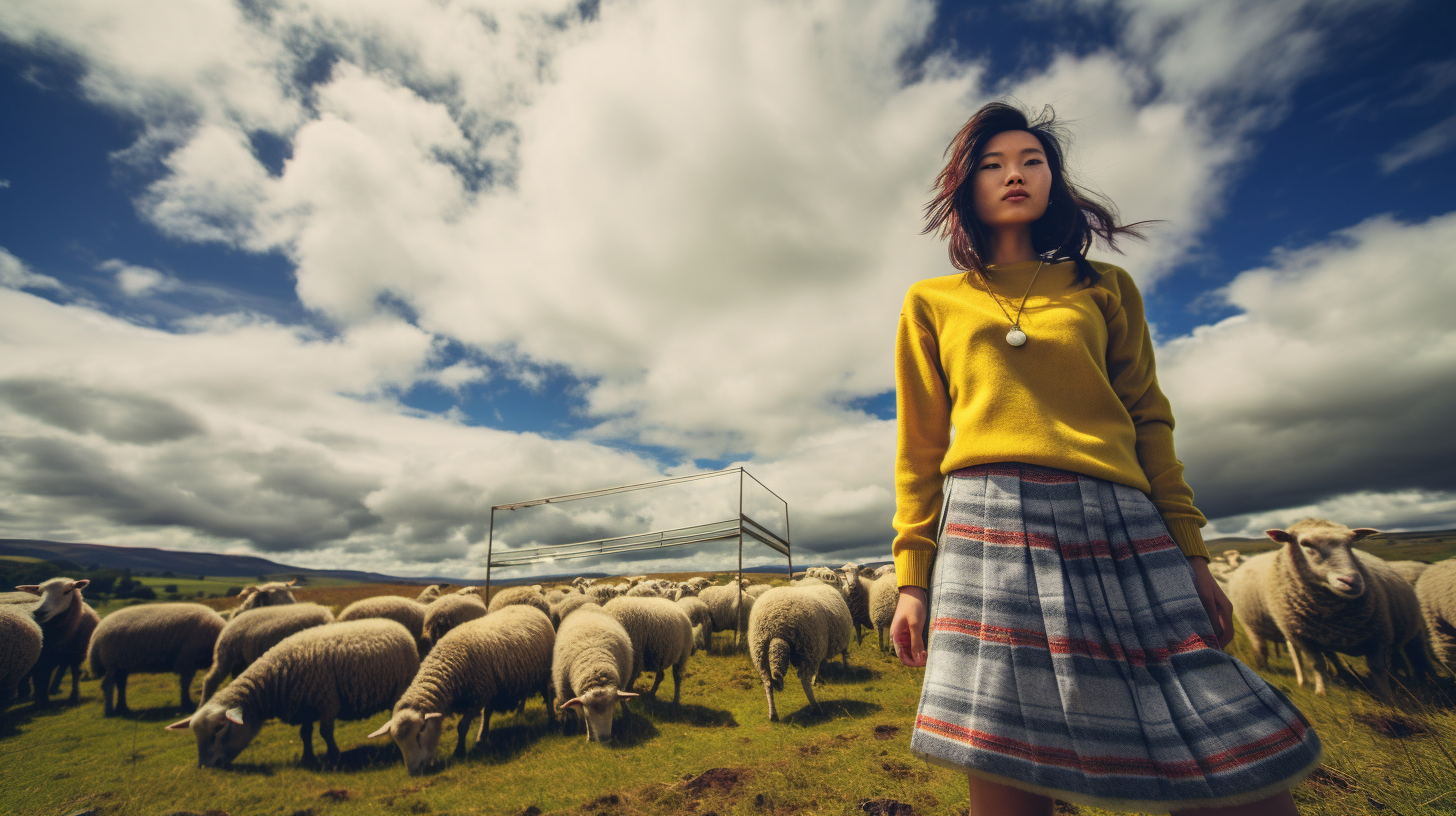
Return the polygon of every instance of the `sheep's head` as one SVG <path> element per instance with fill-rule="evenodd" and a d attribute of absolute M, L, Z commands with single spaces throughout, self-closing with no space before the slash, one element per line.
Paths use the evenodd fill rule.
<path fill-rule="evenodd" d="M 602 686 L 590 690 L 562 704 L 561 708 L 574 708 L 586 722 L 588 741 L 606 742 L 610 740 L 614 714 L 617 703 L 623 700 L 640 696 L 634 693 L 620 691 L 614 686 Z"/>
<path fill-rule="evenodd" d="M 225 767 L 255 738 L 262 721 L 255 717 L 246 716 L 242 708 L 225 709 L 217 702 L 207 702 L 190 717 L 167 726 L 165 730 L 174 731 L 191 730 L 197 739 L 199 767 Z"/>
<path fill-rule="evenodd" d="M 266 606 L 292 604 L 296 602 L 291 591 L 295 581 L 285 582 L 271 582 L 256 586 L 248 586 L 239 596 L 241 603 L 238 610 L 243 611 Z"/>
<path fill-rule="evenodd" d="M 443 714 L 436 712 L 424 713 L 401 704 L 394 712 L 390 720 L 367 737 L 374 738 L 389 735 L 400 748 L 409 774 L 416 775 L 423 773 L 433 757 L 441 736 L 443 725 Z"/>
<path fill-rule="evenodd" d="M 1351 549 L 1353 542 L 1379 532 L 1371 528 L 1351 529 L 1343 525 L 1318 519 L 1303 519 L 1290 526 L 1287 530 L 1272 529 L 1265 532 L 1271 539 L 1283 543 L 1290 557 L 1299 569 L 1313 578 L 1315 582 L 1341 598 L 1352 599 L 1360 597 L 1366 589 L 1366 577 Z"/>
<path fill-rule="evenodd" d="M 38 606 L 32 610 L 33 617 L 39 623 L 45 623 L 67 612 L 74 603 L 81 602 L 81 590 L 89 584 L 89 579 L 74 580 L 57 576 L 38 585 L 19 585 L 16 590 L 39 596 L 41 600 Z"/>

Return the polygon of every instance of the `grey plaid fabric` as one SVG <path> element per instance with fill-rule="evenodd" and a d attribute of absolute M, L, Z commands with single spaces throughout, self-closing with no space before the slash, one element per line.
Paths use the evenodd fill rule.
<path fill-rule="evenodd" d="M 1294 785 L 1319 763 L 1321 742 L 1297 709 L 1258 675 L 1222 650 L 1194 588 L 1191 568 L 1148 498 L 1134 488 L 1059 470 L 1009 463 L 966 468 L 947 477 L 942 529 L 931 580 L 931 629 L 924 685 L 910 749 L 929 761 L 1074 802 L 1150 810 L 1251 802 Z"/>

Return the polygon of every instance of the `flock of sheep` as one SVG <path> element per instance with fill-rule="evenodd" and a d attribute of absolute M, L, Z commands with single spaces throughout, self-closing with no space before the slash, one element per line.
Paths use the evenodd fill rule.
<path fill-rule="evenodd" d="M 416 599 L 384 595 L 356 601 L 335 616 L 326 606 L 296 602 L 288 583 L 247 587 L 237 607 L 223 614 L 196 603 L 157 603 L 125 607 L 100 620 L 81 595 L 88 581 L 57 578 L 0 595 L 0 717 L 23 682 L 43 707 L 70 670 L 74 702 L 83 662 L 102 683 L 105 716 L 127 712 L 126 679 L 133 673 L 176 673 L 183 710 L 193 710 L 189 689 L 196 674 L 205 670 L 200 707 L 167 729 L 193 732 L 200 766 L 222 766 L 240 754 L 269 718 L 300 727 L 305 762 L 314 763 L 313 732 L 317 723 L 331 766 L 340 760 L 333 723 L 389 713 L 372 737 L 390 736 L 399 747 L 410 774 L 423 772 L 435 754 L 446 717 L 459 715 L 455 753 L 462 756 L 477 715 L 476 742 L 487 739 L 491 713 L 518 710 L 539 694 L 551 721 L 581 722 L 589 741 L 609 741 L 618 704 L 639 695 L 632 690 L 643 672 L 655 673 L 650 696 L 671 671 L 677 705 L 687 660 L 718 632 L 732 632 L 735 647 L 744 647 L 764 686 L 770 721 L 779 719 L 774 697 L 793 666 L 811 706 L 817 709 L 813 689 L 821 664 L 839 655 L 847 665 L 850 641 L 875 628 L 883 652 L 898 593 L 892 566 L 875 571 L 849 563 L 840 569 L 814 568 L 786 587 L 735 581 L 717 586 L 704 577 L 677 583 L 640 576 L 616 584 L 581 578 L 557 587 L 511 587 L 493 594 L 488 605 L 476 587 L 449 593 L 431 585 Z M 1414 682 L 1430 670 L 1428 655 L 1456 671 L 1456 558 L 1432 565 L 1384 561 L 1351 546 L 1373 532 L 1309 518 L 1268 534 L 1283 547 L 1244 560 L 1231 550 L 1214 566 L 1253 645 L 1256 663 L 1263 669 L 1267 644 L 1286 644 L 1302 686 L 1305 657 L 1311 661 L 1315 693 L 1325 693 L 1326 660 L 1340 654 L 1365 656 L 1374 690 L 1385 696 L 1396 660 Z"/>

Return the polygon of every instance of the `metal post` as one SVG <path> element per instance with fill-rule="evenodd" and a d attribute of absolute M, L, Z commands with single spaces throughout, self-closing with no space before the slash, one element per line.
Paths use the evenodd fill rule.
<path fill-rule="evenodd" d="M 744 618 L 745 606 L 744 602 L 743 573 L 743 502 L 744 470 L 740 467 L 738 506 L 739 529 L 738 542 L 738 566 L 737 585 L 738 589 L 737 602 L 737 622 L 735 634 L 735 646 L 739 645 L 742 637 L 741 633 L 746 629 L 746 622 Z"/>
<path fill-rule="evenodd" d="M 785 540 L 788 545 L 789 552 L 787 557 L 789 570 L 788 579 L 793 581 L 792 556 L 792 547 L 791 530 L 789 520 L 789 510 L 787 502 L 784 502 L 785 518 Z"/>
<path fill-rule="evenodd" d="M 489 599 L 489 589 L 490 585 L 493 539 L 493 527 L 495 511 L 495 507 L 492 507 L 489 520 L 487 550 L 487 568 L 485 584 L 482 591 L 482 598 L 488 605 Z"/>

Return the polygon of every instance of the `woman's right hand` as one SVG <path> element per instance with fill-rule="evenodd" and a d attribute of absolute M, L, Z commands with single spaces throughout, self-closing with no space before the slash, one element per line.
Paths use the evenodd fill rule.
<path fill-rule="evenodd" d="M 892 641 L 896 644 L 898 655 L 904 666 L 921 667 L 926 666 L 926 651 L 922 636 L 927 615 L 927 593 L 924 588 L 915 586 L 901 586 L 899 590 L 899 596 L 890 629 Z"/>

